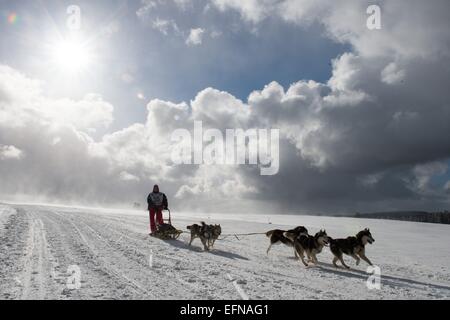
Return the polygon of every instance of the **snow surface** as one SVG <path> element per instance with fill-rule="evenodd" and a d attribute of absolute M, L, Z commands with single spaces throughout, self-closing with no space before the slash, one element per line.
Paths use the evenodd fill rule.
<path fill-rule="evenodd" d="M 351 236 L 363 228 L 369 227 L 376 241 L 367 247 L 366 253 L 373 263 L 381 268 L 381 290 L 369 290 L 366 285 L 368 276 L 364 262 L 357 266 L 352 258 L 345 257 L 346 262 L 351 266 L 352 270 L 336 269 L 331 264 L 332 256 L 327 247 L 319 256 L 320 266 L 306 268 L 294 258 L 292 247 L 274 246 L 268 257 L 266 252 L 269 242 L 265 235 L 242 236 L 230 236 L 216 242 L 215 250 L 203 253 L 199 239 L 195 240 L 192 247 L 188 247 L 189 234 L 183 234 L 177 241 L 162 241 L 148 236 L 148 215 L 145 211 L 97 209 L 14 204 L 0 206 L 0 299 L 384 299 L 450 299 L 450 256 L 448 247 L 450 242 L 450 226 L 396 221 L 291 215 L 257 215 L 172 213 L 174 226 L 186 231 L 186 225 L 202 221 L 221 224 L 224 234 L 263 232 L 276 228 L 285 229 L 304 224 L 312 234 L 324 227 L 333 238 Z M 73 289 L 71 271 L 75 265 L 80 269 L 80 289 Z"/>

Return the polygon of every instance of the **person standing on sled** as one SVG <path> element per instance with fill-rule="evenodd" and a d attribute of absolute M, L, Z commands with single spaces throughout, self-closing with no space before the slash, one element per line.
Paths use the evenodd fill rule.
<path fill-rule="evenodd" d="M 148 208 L 150 216 L 150 227 L 151 231 L 150 235 L 152 235 L 156 232 L 155 216 L 156 214 L 156 223 L 161 226 L 164 222 L 163 221 L 162 210 L 168 210 L 168 203 L 166 195 L 163 193 L 159 192 L 159 186 L 155 185 L 153 188 L 153 192 L 149 194 L 147 198 Z"/>

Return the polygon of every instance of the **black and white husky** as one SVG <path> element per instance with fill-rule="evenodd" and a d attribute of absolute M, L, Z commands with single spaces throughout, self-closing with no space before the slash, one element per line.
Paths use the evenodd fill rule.
<path fill-rule="evenodd" d="M 294 239 L 301 235 L 306 235 L 308 234 L 308 230 L 304 227 L 303 226 L 299 226 L 295 228 L 287 231 L 278 229 L 269 231 L 265 234 L 268 238 L 269 236 L 270 244 L 267 250 L 267 254 L 268 254 L 272 246 L 276 244 L 280 244 L 282 243 L 288 246 L 293 247 L 294 241 Z"/>
<path fill-rule="evenodd" d="M 334 256 L 333 263 L 335 267 L 339 266 L 335 263 L 339 260 L 345 268 L 349 269 L 350 267 L 346 265 L 343 259 L 343 253 L 352 257 L 356 260 L 356 265 L 359 265 L 361 259 L 365 261 L 370 265 L 372 265 L 371 261 L 366 257 L 365 252 L 365 246 L 367 243 L 372 244 L 375 240 L 372 236 L 370 230 L 367 228 L 358 233 L 356 236 L 347 237 L 346 239 L 330 239 L 330 249 Z"/>
<path fill-rule="evenodd" d="M 321 253 L 323 247 L 328 245 L 329 241 L 329 238 L 325 230 L 321 230 L 313 236 L 309 235 L 301 235 L 295 239 L 294 244 L 294 249 L 296 253 L 300 258 L 303 264 L 308 268 L 308 264 L 305 260 L 305 253 L 308 259 L 308 262 L 313 262 L 314 264 L 318 264 L 317 254 Z"/>

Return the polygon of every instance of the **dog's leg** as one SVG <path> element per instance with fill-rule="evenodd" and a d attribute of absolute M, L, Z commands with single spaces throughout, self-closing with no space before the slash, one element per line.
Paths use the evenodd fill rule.
<path fill-rule="evenodd" d="M 268 255 L 270 250 L 272 246 L 272 243 L 271 243 L 268 248 L 266 252 L 267 256 Z"/>
<path fill-rule="evenodd" d="M 189 244 L 189 246 L 191 246 L 193 241 L 195 237 L 191 234 L 191 238 Z"/>
<path fill-rule="evenodd" d="M 302 263 L 303 263 L 305 267 L 308 267 L 309 266 L 307 262 L 305 261 L 304 252 L 301 248 L 295 248 L 298 250 L 296 250 L 298 255 L 299 255 L 300 258 Z"/>
<path fill-rule="evenodd" d="M 208 248 L 211 249 L 213 245 L 213 243 L 212 239 L 209 239 L 208 242 Z"/>
<path fill-rule="evenodd" d="M 369 259 L 364 255 L 366 254 L 362 252 L 358 254 L 360 255 L 359 256 L 371 266 L 373 265 Z"/>
<path fill-rule="evenodd" d="M 298 254 L 294 246 L 294 251 L 295 259 L 297 259 L 298 261 L 299 257 Z"/>
<path fill-rule="evenodd" d="M 343 258 L 342 254 L 340 257 L 338 257 L 339 260 L 345 268 L 349 269 L 351 268 L 347 265 L 345 263 L 343 259 Z"/>
<path fill-rule="evenodd" d="M 335 263 L 340 259 L 336 256 L 333 258 L 333 262 L 332 262 L 335 267 L 338 268 L 340 267 Z"/>
<path fill-rule="evenodd" d="M 207 245 L 207 240 L 205 238 L 201 238 L 202 243 L 204 247 L 205 252 L 206 251 L 209 251 L 209 247 Z"/>
<path fill-rule="evenodd" d="M 352 254 L 354 255 L 350 255 L 356 260 L 356 265 L 358 266 L 360 262 L 360 258 L 355 254 Z"/>
<path fill-rule="evenodd" d="M 317 266 L 318 265 L 318 261 L 317 257 L 315 253 L 313 253 L 311 254 L 312 258 L 312 262 L 315 263 L 313 264 Z"/>
<path fill-rule="evenodd" d="M 306 267 L 308 267 L 309 266 L 307 262 L 305 260 L 303 255 L 300 255 L 301 261 L 304 265 Z"/>

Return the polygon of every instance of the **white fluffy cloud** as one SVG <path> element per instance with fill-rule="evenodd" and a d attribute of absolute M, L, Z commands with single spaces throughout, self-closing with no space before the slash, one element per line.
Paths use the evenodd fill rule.
<path fill-rule="evenodd" d="M 186 40 L 186 44 L 192 46 L 201 45 L 203 40 L 203 36 L 205 32 L 205 30 L 201 28 L 194 28 L 196 29 L 191 29 L 188 37 Z"/>
<path fill-rule="evenodd" d="M 139 18 L 143 19 L 154 9 L 158 6 L 158 2 L 154 0 L 141 0 L 141 7 L 137 10 L 136 14 Z"/>
<path fill-rule="evenodd" d="M 96 129 L 109 127 L 113 120 L 113 106 L 109 103 L 103 100 L 101 96 L 94 94 L 87 94 L 84 99 L 78 101 L 67 99 L 48 99 L 42 92 L 42 85 L 39 81 L 29 78 L 17 71 L 7 66 L 0 65 L 0 125 L 7 127 L 25 127 L 28 122 L 39 122 L 46 123 L 53 126 L 72 126 L 81 131 L 95 131 Z"/>
<path fill-rule="evenodd" d="M 19 159 L 21 159 L 23 156 L 23 151 L 19 149 L 14 146 L 8 145 L 10 146 L 4 145 L 0 145 L 0 160 Z"/>
<path fill-rule="evenodd" d="M 234 9 L 240 11 L 244 19 L 251 22 L 259 22 L 268 16 L 271 12 L 276 10 L 277 2 L 276 0 L 249 0 L 245 1 L 235 0 L 212 0 L 211 2 L 222 11 L 229 9 Z"/>
<path fill-rule="evenodd" d="M 152 27 L 160 32 L 165 35 L 168 35 L 170 32 L 179 33 L 179 29 L 178 26 L 174 20 L 168 19 L 162 19 L 158 17 L 152 22 Z"/>

